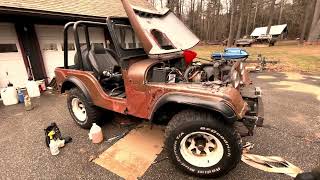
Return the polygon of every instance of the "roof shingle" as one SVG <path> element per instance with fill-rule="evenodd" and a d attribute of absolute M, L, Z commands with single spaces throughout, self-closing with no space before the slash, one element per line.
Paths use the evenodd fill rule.
<path fill-rule="evenodd" d="M 122 6 L 121 0 L 0 0 L 0 6 L 4 7 L 25 9 L 38 10 L 52 12 L 64 13 L 69 14 L 74 14 L 99 17 L 118 16 L 125 17 L 126 14 Z M 152 5 L 144 0 L 129 0 L 132 5 L 138 6 L 150 9 L 153 9 Z"/>

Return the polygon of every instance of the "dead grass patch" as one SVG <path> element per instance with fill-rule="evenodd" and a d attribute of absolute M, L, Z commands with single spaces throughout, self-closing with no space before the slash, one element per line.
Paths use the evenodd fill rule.
<path fill-rule="evenodd" d="M 284 72 L 282 71 L 300 72 L 304 72 L 314 74 L 319 74 L 320 70 L 320 46 L 314 45 L 315 46 L 289 45 L 281 45 L 283 46 L 261 47 L 247 47 L 243 48 L 249 52 L 250 56 L 249 58 L 253 60 L 257 58 L 258 54 L 262 54 L 264 56 L 269 60 L 280 60 L 280 63 L 273 65 L 270 64 L 267 66 L 270 71 L 277 71 Z M 222 52 L 225 47 L 216 45 L 200 45 L 202 46 L 197 46 L 193 49 L 198 53 L 198 57 L 201 57 L 210 59 L 211 54 L 214 52 Z"/>

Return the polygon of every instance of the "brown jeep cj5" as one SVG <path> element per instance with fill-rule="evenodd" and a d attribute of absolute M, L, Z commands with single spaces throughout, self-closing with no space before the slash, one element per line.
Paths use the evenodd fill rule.
<path fill-rule="evenodd" d="M 196 176 L 207 177 L 216 177 L 224 175 L 234 168 L 239 163 L 241 156 L 241 136 L 251 135 L 256 125 L 262 125 L 262 119 L 261 93 L 259 89 L 250 90 L 248 75 L 242 61 L 215 62 L 201 70 L 185 73 L 186 69 L 194 64 L 188 64 L 184 52 L 197 44 L 199 40 L 173 13 L 168 10 L 159 11 L 147 10 L 132 6 L 125 0 L 121 0 L 129 18 L 113 17 L 108 18 L 105 23 L 84 21 L 70 22 L 65 25 L 64 34 L 64 47 L 68 46 L 68 29 L 72 30 L 77 52 L 74 58 L 74 64 L 68 61 L 67 47 L 64 52 L 64 67 L 56 68 L 55 72 L 58 85 L 62 93 L 68 92 L 67 103 L 71 116 L 80 127 L 88 128 L 102 116 L 101 108 L 115 112 L 145 119 L 153 123 L 167 126 L 165 134 L 165 148 L 172 162 L 181 169 Z M 105 44 L 90 43 L 89 27 L 100 27 L 105 29 L 107 39 Z M 84 34 L 84 38 L 78 37 Z"/>

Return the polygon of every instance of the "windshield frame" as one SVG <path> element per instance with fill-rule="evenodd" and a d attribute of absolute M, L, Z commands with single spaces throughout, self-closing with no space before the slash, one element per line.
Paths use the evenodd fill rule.
<path fill-rule="evenodd" d="M 108 24 L 111 38 L 112 38 L 113 44 L 118 54 L 120 60 L 122 61 L 130 59 L 136 57 L 140 57 L 147 56 L 143 48 L 130 49 L 126 49 L 122 48 L 120 43 L 119 43 L 117 34 L 113 26 L 118 24 L 121 25 L 127 25 L 132 27 L 128 19 L 129 18 L 121 17 L 111 17 L 107 19 Z"/>

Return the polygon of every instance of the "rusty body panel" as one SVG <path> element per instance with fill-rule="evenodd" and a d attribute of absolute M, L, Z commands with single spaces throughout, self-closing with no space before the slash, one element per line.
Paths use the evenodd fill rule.
<path fill-rule="evenodd" d="M 251 79 L 250 78 L 248 70 L 247 70 L 245 66 L 244 71 L 244 72 L 242 76 L 242 82 L 246 85 L 248 85 L 252 83 Z"/>
<path fill-rule="evenodd" d="M 122 72 L 125 85 L 126 98 L 111 97 L 106 94 L 99 83 L 97 79 L 93 76 L 92 72 L 68 69 L 58 68 L 56 70 L 56 77 L 58 85 L 61 88 L 63 82 L 69 77 L 73 76 L 81 80 L 88 90 L 94 105 L 123 114 L 129 114 L 141 118 L 150 119 L 157 102 L 159 98 L 165 95 L 165 94 L 174 92 L 185 96 L 196 97 L 198 98 L 216 102 L 224 102 L 234 110 L 238 118 L 242 118 L 247 110 L 247 106 L 237 89 L 228 86 L 214 85 L 206 86 L 202 84 L 188 83 L 162 83 L 146 82 L 146 74 L 151 66 L 159 62 L 159 59 L 147 59 L 138 61 L 132 60 L 134 63 L 131 64 L 128 69 L 124 69 Z"/>
<path fill-rule="evenodd" d="M 113 97 L 108 96 L 101 87 L 101 86 L 97 80 L 93 75 L 92 72 L 69 69 L 57 68 L 56 69 L 55 71 L 57 83 L 59 88 L 61 88 L 63 83 L 70 77 L 74 77 L 80 79 L 83 83 L 87 89 L 92 100 L 95 105 L 106 109 L 116 111 L 114 112 L 124 113 L 126 108 L 126 99 Z"/>

